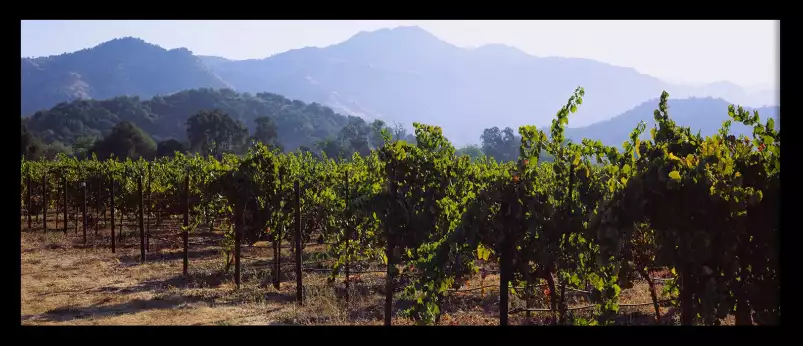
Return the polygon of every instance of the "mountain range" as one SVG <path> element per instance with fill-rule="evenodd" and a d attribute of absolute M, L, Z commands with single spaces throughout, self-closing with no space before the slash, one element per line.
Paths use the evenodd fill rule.
<path fill-rule="evenodd" d="M 700 86 L 672 84 L 634 70 L 588 59 L 532 56 L 516 48 L 499 44 L 491 44 L 472 49 L 462 48 L 443 41 L 419 27 L 399 27 L 359 33 L 344 42 L 321 48 L 311 47 L 292 50 L 262 59 L 233 60 L 212 56 L 198 56 L 184 48 L 168 50 L 135 38 L 116 39 L 88 49 L 52 57 L 21 58 L 22 116 L 77 99 L 105 99 L 125 95 L 147 98 L 159 95 L 167 95 L 194 88 L 232 89 L 240 93 L 252 94 L 267 92 L 306 102 L 314 102 L 330 107 L 337 113 L 406 124 L 421 122 L 441 126 L 447 136 L 457 145 L 477 142 L 483 129 L 495 126 L 514 128 L 525 123 L 545 127 L 577 86 L 584 86 L 586 93 L 580 112 L 572 116 L 570 127 L 586 127 L 592 136 L 608 134 L 596 132 L 618 115 L 636 112 L 645 102 L 653 100 L 665 89 L 675 99 L 693 96 L 722 98 L 722 104 L 733 103 L 755 106 L 779 104 L 777 92 L 764 89 L 749 92 L 734 83 L 721 82 Z M 628 133 L 636 123 L 622 124 Z M 717 108 L 717 114 L 726 115 L 726 108 Z"/>

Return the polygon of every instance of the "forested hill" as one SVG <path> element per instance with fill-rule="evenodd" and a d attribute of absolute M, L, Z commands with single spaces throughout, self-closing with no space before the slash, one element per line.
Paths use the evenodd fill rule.
<path fill-rule="evenodd" d="M 173 93 L 188 89 L 204 87 L 215 88 L 231 88 L 230 84 L 224 81 L 208 68 L 200 59 L 185 48 L 168 50 L 136 38 L 127 37 L 105 42 L 95 47 L 56 56 L 33 58 L 21 58 L 21 90 L 22 94 L 21 107 L 22 115 L 28 115 L 36 111 L 49 108 L 60 102 L 71 101 L 77 99 L 104 99 L 124 95 L 148 97 Z"/>
<path fill-rule="evenodd" d="M 187 120 L 198 112 L 219 109 L 241 123 L 253 133 L 257 126 L 256 118 L 268 116 L 276 127 L 275 138 L 284 149 L 290 151 L 303 147 L 319 152 L 350 154 L 355 151 L 363 152 L 376 144 L 371 141 L 378 140 L 377 130 L 387 125 L 380 121 L 369 123 L 362 118 L 337 114 L 331 108 L 314 103 L 309 104 L 271 93 L 241 94 L 231 90 L 191 89 L 168 96 L 159 96 L 144 101 L 136 97 L 118 97 L 106 100 L 80 100 L 60 104 L 49 110 L 37 112 L 23 121 L 26 130 L 56 151 L 80 150 L 107 136 L 115 126 L 123 122 L 134 124 L 158 142 L 171 138 L 187 144 Z M 566 138 L 579 143 L 584 138 L 600 140 L 605 144 L 619 147 L 641 120 L 650 128 L 654 125 L 653 114 L 658 102 L 646 102 L 631 110 L 609 120 L 583 127 L 566 129 Z M 715 133 L 724 121 L 729 119 L 727 110 L 730 103 L 721 99 L 705 98 L 669 100 L 669 115 L 679 124 L 708 135 Z M 518 155 L 519 139 L 516 128 L 491 127 L 484 130 L 479 137 L 481 145 L 462 148 L 460 152 L 476 157 L 485 154 L 502 161 L 514 160 Z M 774 117 L 779 128 L 779 107 L 757 108 L 762 118 Z M 731 132 L 736 135 L 743 134 L 750 136 L 750 129 L 738 123 L 731 126 Z M 391 130 L 395 138 L 412 139 L 403 127 L 397 126 Z M 642 136 L 649 136 L 648 130 Z"/>
<path fill-rule="evenodd" d="M 169 96 L 158 96 L 146 101 L 136 97 L 117 97 L 105 100 L 78 100 L 68 103 L 61 103 L 51 109 L 37 112 L 24 120 L 27 129 L 46 143 L 59 142 L 70 145 L 76 142 L 97 140 L 109 134 L 114 126 L 124 121 L 134 124 L 158 141 L 171 138 L 184 142 L 187 138 L 187 119 L 202 110 L 220 109 L 249 128 L 254 130 L 256 117 L 265 116 L 272 118 L 277 128 L 278 140 L 286 150 L 293 150 L 301 146 L 315 148 L 317 142 L 329 138 L 336 138 L 340 130 L 351 122 L 359 123 L 367 128 L 367 123 L 360 118 L 337 114 L 330 108 L 314 103 L 309 104 L 270 93 L 240 94 L 228 89 L 216 90 L 202 88 L 183 91 Z"/>

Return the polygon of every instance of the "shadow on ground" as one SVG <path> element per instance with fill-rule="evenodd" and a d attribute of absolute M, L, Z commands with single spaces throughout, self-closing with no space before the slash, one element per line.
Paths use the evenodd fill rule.
<path fill-rule="evenodd" d="M 93 318 L 99 318 L 127 314 L 134 314 L 145 310 L 168 309 L 178 307 L 182 305 L 196 302 L 205 301 L 209 302 L 210 298 L 199 297 L 195 296 L 188 297 L 182 296 L 172 296 L 168 297 L 159 297 L 151 299 L 135 299 L 125 303 L 109 305 L 104 305 L 96 304 L 86 307 L 77 307 L 73 306 L 54 309 L 39 315 L 26 315 L 21 318 L 22 321 L 33 320 L 43 322 L 64 322 L 78 319 Z"/>
<path fill-rule="evenodd" d="M 654 312 L 650 313 L 640 311 L 636 311 L 619 315 L 614 319 L 614 325 L 624 325 L 628 326 L 645 325 L 676 325 L 679 320 L 678 310 L 674 308 L 668 308 L 662 305 L 661 310 L 667 312 L 661 314 L 659 321 L 656 324 Z"/>
<path fill-rule="evenodd" d="M 95 289 L 94 292 L 119 293 L 126 294 L 153 291 L 161 291 L 172 287 L 177 289 L 196 288 L 215 288 L 221 285 L 225 281 L 231 279 L 231 275 L 220 273 L 222 272 L 202 272 L 198 273 L 191 273 L 187 275 L 177 275 L 173 277 L 161 280 L 152 280 L 144 281 L 132 286 L 121 287 L 111 286 L 106 286 Z"/>
<path fill-rule="evenodd" d="M 121 295 L 145 292 L 152 292 L 155 296 L 150 299 L 136 299 L 123 303 L 106 305 L 102 302 L 83 307 L 77 306 L 71 306 L 54 309 L 42 314 L 28 315 L 21 316 L 21 321 L 52 322 L 64 322 L 81 319 L 92 318 L 101 318 L 129 314 L 134 314 L 148 310 L 157 310 L 180 309 L 187 305 L 195 303 L 206 303 L 211 307 L 236 305 L 260 300 L 281 303 L 293 302 L 297 298 L 293 295 L 274 292 L 267 292 L 263 289 L 245 288 L 233 292 L 215 291 L 192 295 L 174 294 L 174 290 L 166 291 L 171 287 L 180 290 L 188 288 L 214 288 L 220 286 L 225 280 L 231 280 L 231 275 L 218 272 L 212 273 L 195 273 L 185 276 L 181 275 L 162 280 L 152 280 L 141 282 L 135 285 L 123 287 L 105 286 L 91 290 L 92 293 L 111 293 L 117 295 Z M 72 293 L 82 292 L 78 290 Z"/>
<path fill-rule="evenodd" d="M 178 251 L 174 252 L 165 253 L 159 252 L 146 252 L 146 261 L 166 261 L 183 260 L 184 255 L 182 251 Z M 217 249 L 207 249 L 203 250 L 188 250 L 187 256 L 189 260 L 214 256 L 219 255 L 220 251 Z M 119 257 L 120 262 L 124 264 L 132 264 L 140 262 L 140 255 L 138 252 L 135 254 L 128 254 Z"/>

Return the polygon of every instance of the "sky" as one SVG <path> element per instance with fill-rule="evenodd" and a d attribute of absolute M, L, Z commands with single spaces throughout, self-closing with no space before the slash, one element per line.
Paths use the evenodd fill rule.
<path fill-rule="evenodd" d="M 626 67 L 675 83 L 694 84 L 729 81 L 747 88 L 779 87 L 780 63 L 779 21 L 733 21 L 717 20 L 671 21 L 667 20 L 635 21 L 592 20 L 588 21 L 459 21 L 455 20 L 429 21 L 404 20 L 358 21 L 258 21 L 254 20 L 216 21 L 165 20 L 155 21 L 116 20 L 112 21 L 40 21 L 27 20 L 21 22 L 21 57 L 34 57 L 55 55 L 91 47 L 115 38 L 133 36 L 168 49 L 185 47 L 199 55 L 211 55 L 234 59 L 263 58 L 292 49 L 313 46 L 323 47 L 344 41 L 358 32 L 412 25 L 419 26 L 445 41 L 461 47 L 475 47 L 492 43 L 500 43 L 516 47 L 532 55 L 586 58 Z"/>

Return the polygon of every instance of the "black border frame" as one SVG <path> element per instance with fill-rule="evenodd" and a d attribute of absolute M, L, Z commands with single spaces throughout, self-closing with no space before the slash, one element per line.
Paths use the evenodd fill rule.
<path fill-rule="evenodd" d="M 420 7 L 407 2 L 401 6 L 393 6 L 391 11 L 370 11 L 366 5 L 348 6 L 343 2 L 317 4 L 285 3 L 280 6 L 268 6 L 265 11 L 255 10 L 260 6 L 244 3 L 228 8 L 215 3 L 212 7 L 179 5 L 173 7 L 139 1 L 135 4 L 119 4 L 113 7 L 110 3 L 90 4 L 84 7 L 71 3 L 34 4 L 21 2 L 25 19 L 55 19 L 59 18 L 90 19 L 281 19 L 554 19 L 781 19 L 783 12 L 765 4 L 742 7 L 731 3 L 724 6 L 709 3 L 697 2 L 690 6 L 678 2 L 645 4 L 618 7 L 610 3 L 540 3 L 530 10 L 523 10 L 522 5 L 480 6 L 453 5 Z M 690 342 L 721 342 L 730 339 L 748 342 L 752 340 L 770 343 L 779 341 L 779 327 L 732 328 L 707 328 L 675 327 L 669 332 L 656 329 L 662 327 L 597 327 L 565 329 L 569 327 L 506 327 L 505 329 L 484 327 L 460 327 L 440 328 L 418 327 L 412 333 L 430 334 L 430 339 L 440 335 L 448 342 L 459 342 L 455 336 L 483 344 L 522 338 L 524 343 L 554 342 L 553 337 L 561 341 L 571 339 L 587 339 L 593 342 L 604 336 L 611 336 L 616 343 L 652 343 L 687 336 Z M 4 310 L 9 314 L 10 324 L 19 326 L 17 342 L 29 342 L 34 337 L 63 342 L 65 336 L 71 336 L 84 342 L 89 340 L 114 343 L 123 341 L 126 334 L 147 336 L 139 341 L 148 343 L 173 339 L 160 336 L 174 335 L 182 341 L 197 338 L 215 342 L 215 336 L 222 342 L 248 338 L 252 332 L 256 342 L 285 341 L 295 331 L 304 337 L 289 342 L 315 342 L 309 337 L 318 337 L 333 343 L 342 340 L 347 343 L 384 341 L 388 339 L 368 339 L 372 333 L 382 333 L 382 327 L 365 328 L 361 330 L 350 330 L 357 327 L 340 327 L 308 326 L 315 331 L 290 327 L 279 327 L 278 334 L 267 334 L 264 329 L 244 327 L 227 335 L 224 329 L 208 329 L 211 327 L 192 327 L 180 329 L 157 327 L 140 327 L 136 329 L 109 326 L 97 327 L 55 327 L 21 326 L 21 320 L 11 316 L 11 308 Z M 784 70 L 787 77 L 781 79 L 782 89 L 781 97 L 793 95 L 796 87 L 797 64 L 787 64 Z M 787 35 L 781 35 L 781 40 L 791 41 L 792 29 L 797 23 L 783 20 L 779 26 L 788 30 Z M 11 258 L 10 264 L 20 268 L 20 258 L 16 250 L 2 252 Z M 9 22 L 6 31 L 19 34 L 22 24 Z M 404 327 L 396 327 L 390 331 L 402 336 L 414 336 Z M 20 281 L 11 280 L 12 298 L 20 290 Z M 13 207 L 5 209 L 11 218 L 20 220 Z M 792 49 L 781 50 L 781 61 L 785 54 L 791 62 Z M 797 244 L 789 238 L 795 236 L 793 232 L 786 234 L 786 244 Z M 793 323 L 795 312 L 786 316 L 788 324 Z M 410 343 L 411 339 L 389 339 L 401 343 Z M 0 137 L 5 141 L 14 141 L 14 135 Z M 751 47 L 734 47 L 735 54 Z M 19 178 L 20 170 L 13 170 L 10 175 Z M 19 233 L 12 229 L 16 241 L 20 241 Z M 290 11 L 292 7 L 301 5 L 299 11 Z M 14 143 L 5 147 L 12 148 L 19 145 Z M 793 197 L 790 193 L 789 201 L 790 209 Z M 4 54 L 11 61 L 12 54 Z M 786 304 L 795 302 L 791 297 Z M 20 120 L 14 116 L 13 124 Z M 344 337 L 332 339 L 330 335 Z M 17 127 L 7 126 L 7 131 Z M 104 7 L 109 9 L 104 16 Z M 790 186 L 789 191 L 797 190 Z"/>

